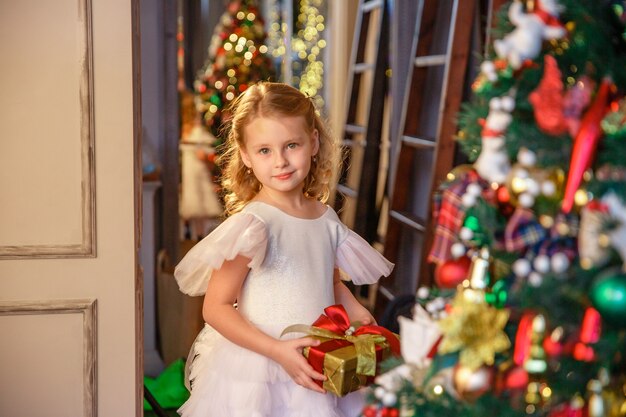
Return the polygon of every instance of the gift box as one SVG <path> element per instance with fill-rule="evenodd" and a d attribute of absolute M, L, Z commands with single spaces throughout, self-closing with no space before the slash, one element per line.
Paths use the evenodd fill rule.
<path fill-rule="evenodd" d="M 295 325 L 289 327 L 282 333 L 299 332 L 321 341 L 320 345 L 303 349 L 303 353 L 313 368 L 327 377 L 326 381 L 315 381 L 326 390 L 338 396 L 343 396 L 362 387 L 372 383 L 381 362 L 391 355 L 400 355 L 400 349 L 399 340 L 397 335 L 380 326 L 351 324 L 344 308 L 340 304 L 325 308 L 325 315 L 321 315 L 312 325 Z"/>

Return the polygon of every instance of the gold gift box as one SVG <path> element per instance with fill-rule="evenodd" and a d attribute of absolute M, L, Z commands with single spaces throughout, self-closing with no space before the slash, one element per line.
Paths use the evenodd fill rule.
<path fill-rule="evenodd" d="M 367 385 L 373 381 L 373 377 L 357 373 L 357 356 L 355 347 L 352 343 L 326 352 L 324 356 L 323 368 L 322 372 L 327 378 L 321 385 L 326 391 L 331 392 L 340 397 Z M 376 356 L 378 364 L 390 355 L 390 346 L 386 341 L 376 345 Z M 323 343 L 334 340 L 318 336 L 309 336 L 322 342 L 316 349 L 323 348 Z M 303 352 L 305 357 L 309 358 L 310 347 L 304 347 Z"/>

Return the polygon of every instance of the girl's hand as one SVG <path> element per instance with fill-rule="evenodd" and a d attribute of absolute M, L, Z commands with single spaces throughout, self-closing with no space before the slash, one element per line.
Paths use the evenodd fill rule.
<path fill-rule="evenodd" d="M 302 348 L 309 346 L 315 346 L 319 345 L 320 341 L 307 337 L 289 340 L 279 340 L 273 349 L 270 357 L 282 366 L 292 379 L 299 385 L 317 392 L 324 393 L 326 391 L 312 380 L 324 381 L 327 378 L 322 374 L 314 370 L 302 354 Z"/>

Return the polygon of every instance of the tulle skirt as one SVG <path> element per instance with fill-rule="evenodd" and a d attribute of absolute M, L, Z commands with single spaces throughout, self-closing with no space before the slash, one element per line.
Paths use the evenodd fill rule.
<path fill-rule="evenodd" d="M 364 404 L 364 395 L 362 390 L 340 398 L 330 393 L 322 394 L 299 386 L 292 380 L 280 365 L 263 356 L 232 343 L 207 325 L 201 332 L 193 346 L 188 361 L 187 375 L 191 381 L 191 397 L 178 411 L 182 417 L 354 417 L 359 416 Z M 269 334 L 276 334 L 277 328 L 271 329 L 260 329 Z"/>

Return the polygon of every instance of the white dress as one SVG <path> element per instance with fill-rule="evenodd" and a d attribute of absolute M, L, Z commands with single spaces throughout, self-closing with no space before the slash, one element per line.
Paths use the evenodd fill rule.
<path fill-rule="evenodd" d="M 284 328 L 293 324 L 311 324 L 322 314 L 325 307 L 335 304 L 333 286 L 333 270 L 336 265 L 345 278 L 349 277 L 355 284 L 369 284 L 390 273 L 393 266 L 364 240 L 344 225 L 330 206 L 318 219 L 305 219 L 294 217 L 266 203 L 252 201 L 240 212 L 231 216 L 209 235 L 190 250 L 176 268 L 175 275 L 181 291 L 190 295 L 200 295 L 205 292 L 211 272 L 221 266 L 224 260 L 230 260 L 240 254 L 250 258 L 250 271 L 244 282 L 237 308 L 251 323 L 269 335 L 278 338 Z M 191 398 L 177 411 L 185 417 L 350 417 L 359 415 L 363 404 L 352 394 L 340 399 L 330 393 L 321 394 L 295 384 L 281 366 L 268 358 L 232 343 L 206 324 L 195 342 L 188 360 L 190 366 L 189 377 L 192 381 Z"/>

